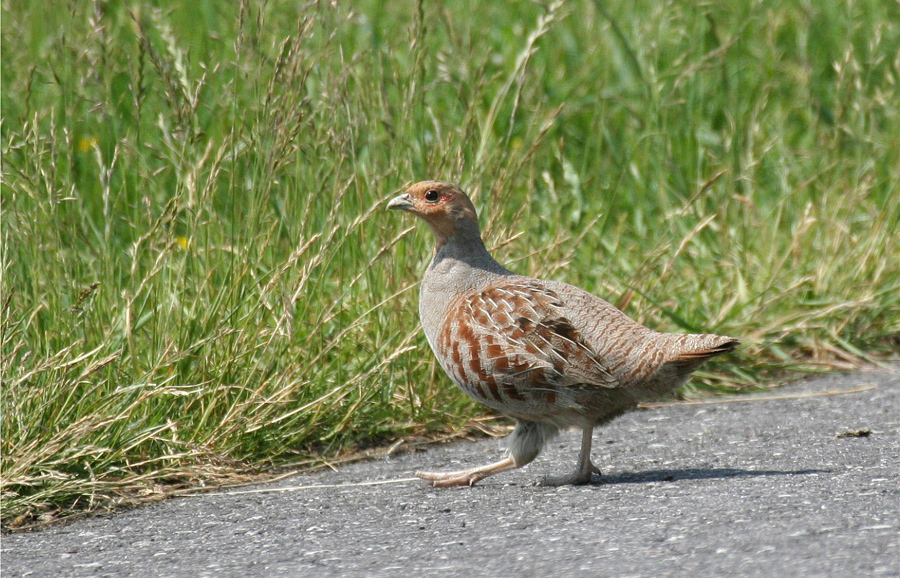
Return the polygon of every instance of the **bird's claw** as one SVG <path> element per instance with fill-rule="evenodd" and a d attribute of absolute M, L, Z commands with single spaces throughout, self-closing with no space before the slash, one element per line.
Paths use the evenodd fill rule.
<path fill-rule="evenodd" d="M 473 486 L 484 477 L 477 472 L 472 470 L 464 470 L 452 472 L 415 472 L 415 476 L 425 480 L 430 481 L 433 487 Z"/>

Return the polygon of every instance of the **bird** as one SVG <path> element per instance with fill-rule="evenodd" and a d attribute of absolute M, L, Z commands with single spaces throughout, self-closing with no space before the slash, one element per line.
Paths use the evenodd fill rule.
<path fill-rule="evenodd" d="M 489 253 L 482 239 L 475 207 L 468 195 L 452 183 L 436 180 L 418 182 L 388 202 L 387 208 L 410 213 L 424 220 L 434 233 L 434 255 L 420 283 L 419 316 L 425 337 L 442 369 L 465 394 L 515 421 L 505 458 L 484 466 L 449 472 L 415 472 L 436 487 L 472 486 L 487 477 L 526 466 L 561 429 L 581 429 L 581 445 L 574 473 L 543 478 L 538 484 L 548 486 L 590 483 L 593 474 L 602 474 L 590 458 L 593 430 L 645 402 L 665 396 L 686 382 L 692 372 L 708 359 L 732 351 L 740 344 L 738 339 L 720 335 L 660 333 L 643 326 L 603 299 L 570 284 L 515 274 L 498 263 Z"/>

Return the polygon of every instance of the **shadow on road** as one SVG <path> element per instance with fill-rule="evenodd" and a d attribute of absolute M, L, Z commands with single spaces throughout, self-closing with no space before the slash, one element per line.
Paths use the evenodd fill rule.
<path fill-rule="evenodd" d="M 687 469 L 655 470 L 631 473 L 626 472 L 609 475 L 595 476 L 591 483 L 598 486 L 610 484 L 643 483 L 685 480 L 718 479 L 737 477 L 808 475 L 812 474 L 830 473 L 830 470 L 820 470 L 812 469 L 783 471 L 779 470 L 747 470 L 731 468 L 716 468 L 712 469 Z"/>

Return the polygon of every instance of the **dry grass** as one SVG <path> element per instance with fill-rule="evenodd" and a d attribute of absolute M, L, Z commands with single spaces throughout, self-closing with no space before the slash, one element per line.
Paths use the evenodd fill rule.
<path fill-rule="evenodd" d="M 898 6 L 879 2 L 612 6 L 588 2 L 512 5 L 460 2 L 385 9 L 366 2 L 345 6 L 242 2 L 237 17 L 218 3 L 202 0 L 189 9 L 97 2 L 2 3 L 3 34 L 2 153 L 2 515 L 6 528 L 207 483 L 305 460 L 320 460 L 463 424 L 480 410 L 454 389 L 435 366 L 416 325 L 416 283 L 430 252 L 428 234 L 383 210 L 384 200 L 413 179 L 443 178 L 459 182 L 474 195 L 490 246 L 517 271 L 568 280 L 604 296 L 644 323 L 662 330 L 716 331 L 742 338 L 741 353 L 708 366 L 686 393 L 755 388 L 788 370 L 818 371 L 857 365 L 897 351 L 900 328 L 900 194 L 900 115 Z"/>

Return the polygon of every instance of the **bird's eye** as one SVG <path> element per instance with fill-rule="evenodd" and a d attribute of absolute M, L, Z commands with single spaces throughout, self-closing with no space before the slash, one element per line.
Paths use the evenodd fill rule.
<path fill-rule="evenodd" d="M 426 201 L 431 202 L 435 202 L 439 199 L 439 195 L 438 191 L 434 190 L 429 190 L 425 193 L 424 197 Z"/>

